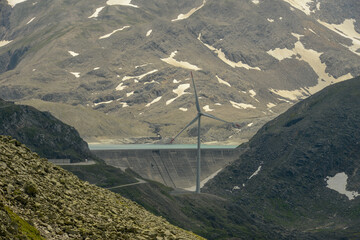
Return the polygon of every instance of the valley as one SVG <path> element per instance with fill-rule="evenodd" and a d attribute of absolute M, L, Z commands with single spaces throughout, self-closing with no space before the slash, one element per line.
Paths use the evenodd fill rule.
<path fill-rule="evenodd" d="M 15 239 L 295 239 L 303 240 L 360 239 L 360 177 L 359 173 L 360 103 L 360 2 L 356 0 L 221 0 L 85 0 L 7 0 L 0 3 L 0 238 Z M 199 135 L 202 146 L 201 179 L 201 193 L 196 193 L 197 155 L 195 144 Z M 209 113 L 226 121 L 221 122 L 203 118 L 201 125 L 190 125 L 172 145 L 174 136 L 190 122 Z"/>

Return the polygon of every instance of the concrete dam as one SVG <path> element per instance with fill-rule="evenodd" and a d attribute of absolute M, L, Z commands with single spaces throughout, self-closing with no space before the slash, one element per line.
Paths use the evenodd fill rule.
<path fill-rule="evenodd" d="M 123 169 L 130 168 L 139 174 L 144 178 L 156 181 L 164 184 L 170 187 L 177 188 L 189 188 L 195 186 L 196 172 L 196 167 L 197 149 L 193 146 L 186 146 L 178 147 L 171 145 L 156 145 L 146 146 L 143 149 L 135 147 L 131 149 L 125 149 L 114 147 L 98 147 L 90 146 L 91 151 L 96 155 L 102 159 L 109 165 Z M 205 145 L 201 152 L 201 180 L 205 179 L 235 160 L 239 157 L 241 150 L 235 146 L 207 147 Z"/>

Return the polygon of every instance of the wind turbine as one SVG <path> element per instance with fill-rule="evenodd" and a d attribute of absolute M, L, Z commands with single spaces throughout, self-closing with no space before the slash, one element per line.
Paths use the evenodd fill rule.
<path fill-rule="evenodd" d="M 201 122 L 201 118 L 202 116 L 211 118 L 220 121 L 227 123 L 232 123 L 219 118 L 207 113 L 202 112 L 200 106 L 197 93 L 195 84 L 192 72 L 191 71 L 191 76 L 194 89 L 195 101 L 196 105 L 197 113 L 196 117 L 183 128 L 169 143 L 173 143 L 178 136 L 190 126 L 197 121 L 198 121 L 198 128 L 197 149 L 197 161 L 196 182 L 196 193 L 200 193 L 200 184 L 201 164 L 201 145 L 200 136 Z M 235 123 L 236 127 L 240 127 L 239 125 Z"/>

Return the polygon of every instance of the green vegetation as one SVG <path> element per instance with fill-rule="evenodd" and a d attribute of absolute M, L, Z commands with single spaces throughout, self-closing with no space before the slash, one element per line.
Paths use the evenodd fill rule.
<path fill-rule="evenodd" d="M 9 208 L 5 206 L 3 206 L 4 208 L 11 220 L 13 225 L 17 226 L 15 227 L 13 226 L 17 233 L 13 235 L 15 239 L 20 239 L 39 240 L 44 240 L 44 239 L 40 234 L 38 230 L 33 226 L 31 225 L 16 214 Z"/>

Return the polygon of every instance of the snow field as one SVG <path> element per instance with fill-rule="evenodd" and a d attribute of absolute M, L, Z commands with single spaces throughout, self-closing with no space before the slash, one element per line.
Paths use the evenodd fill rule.
<path fill-rule="evenodd" d="M 347 196 L 349 200 L 353 200 L 354 199 L 360 195 L 359 193 L 354 191 L 350 191 L 346 190 L 347 183 L 348 177 L 343 171 L 342 173 L 338 173 L 333 177 L 329 177 L 325 178 L 326 183 L 327 181 L 327 186 L 328 188 L 336 191 L 339 193 Z"/>

